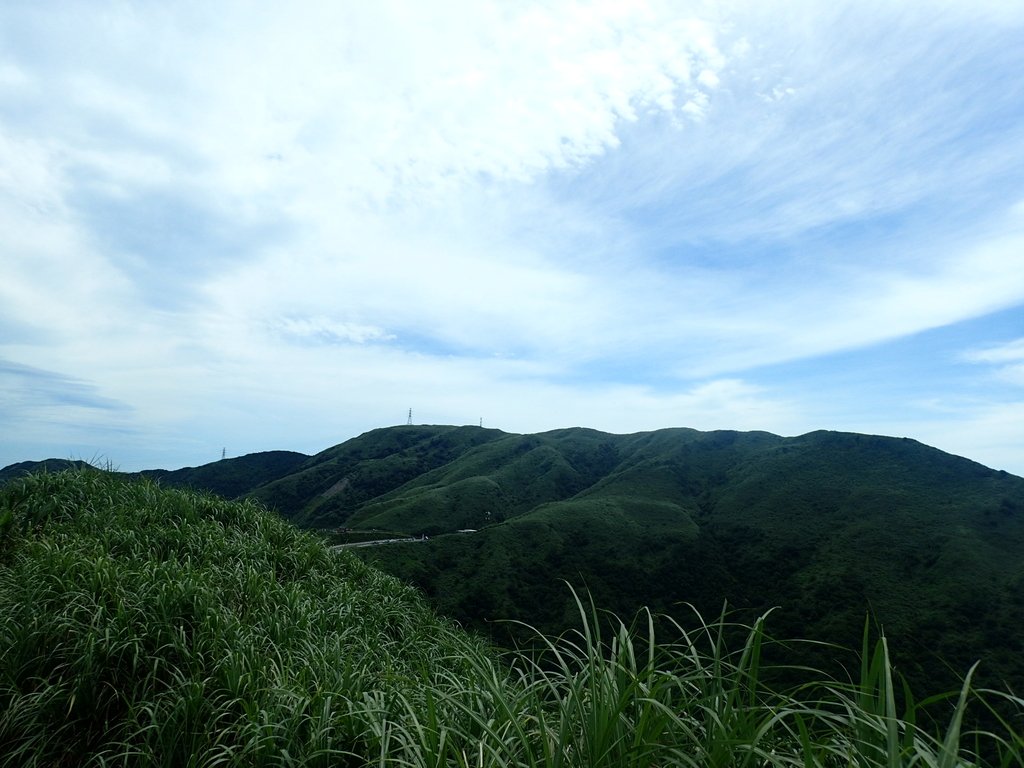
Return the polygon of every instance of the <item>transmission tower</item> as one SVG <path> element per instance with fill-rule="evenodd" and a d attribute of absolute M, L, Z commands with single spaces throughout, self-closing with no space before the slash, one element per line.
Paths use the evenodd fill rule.
<path fill-rule="evenodd" d="M 407 423 L 407 425 L 412 425 L 412 409 L 410 408 L 408 412 Z"/>

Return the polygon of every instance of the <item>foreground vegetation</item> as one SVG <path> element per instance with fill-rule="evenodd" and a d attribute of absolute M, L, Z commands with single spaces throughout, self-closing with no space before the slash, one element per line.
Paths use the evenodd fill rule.
<path fill-rule="evenodd" d="M 1021 702 L 1007 692 L 975 691 L 968 673 L 961 690 L 916 703 L 898 680 L 884 639 L 863 648 L 863 661 L 853 680 L 838 681 L 807 671 L 804 685 L 785 694 L 764 686 L 768 641 L 762 619 L 741 631 L 722 618 L 693 631 L 643 613 L 631 626 L 603 620 L 585 603 L 577 603 L 584 620 L 582 631 L 539 641 L 531 654 L 500 653 L 433 613 L 412 589 L 298 531 L 254 503 L 232 502 L 94 471 L 73 471 L 14 480 L 0 490 L 0 766 L 142 765 L 171 766 L 615 766 L 953 766 L 1022 764 Z M 1002 711 L 992 732 L 970 732 L 962 726 L 966 709 Z"/>

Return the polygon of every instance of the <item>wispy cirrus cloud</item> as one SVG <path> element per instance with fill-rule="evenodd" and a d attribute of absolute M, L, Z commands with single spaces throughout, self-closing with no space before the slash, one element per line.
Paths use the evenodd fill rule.
<path fill-rule="evenodd" d="M 971 362 L 1001 364 L 1024 362 L 1024 337 L 1004 343 L 970 351 L 964 353 L 965 359 Z"/>
<path fill-rule="evenodd" d="M 138 431 L 134 423 L 135 414 L 131 405 L 106 396 L 97 384 L 54 371 L 35 368 L 0 359 L 0 428 L 24 458 L 96 458 L 106 454 L 111 444 L 138 439 Z M 46 457 L 37 453 L 41 447 L 46 451 Z"/>
<path fill-rule="evenodd" d="M 125 404 L 101 395 L 98 388 L 94 385 L 56 372 L 38 369 L 0 359 L 0 399 L 9 418 L 24 408 L 69 407 L 92 409 L 106 411 L 125 411 L 130 408 Z"/>
<path fill-rule="evenodd" d="M 315 343 L 349 343 L 362 344 L 373 341 L 386 341 L 393 340 L 395 336 L 378 327 L 337 320 L 321 316 L 314 317 L 284 317 L 275 324 L 278 332 L 285 337 L 301 341 L 305 340 Z"/>
<path fill-rule="evenodd" d="M 988 365 L 995 370 L 995 375 L 1002 381 L 1017 385 L 1024 386 L 1024 337 L 1002 343 L 968 351 L 963 354 L 963 359 L 972 363 Z"/>

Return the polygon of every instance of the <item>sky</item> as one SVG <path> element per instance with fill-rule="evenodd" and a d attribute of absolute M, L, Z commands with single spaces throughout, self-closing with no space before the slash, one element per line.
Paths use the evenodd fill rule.
<path fill-rule="evenodd" d="M 786 436 L 822 429 L 904 436 L 1024 477 L 1024 2 L 967 1 L 505 2 L 466 0 L 345 2 L 6 0 L 0 14 L 0 465 L 50 457 L 87 459 L 127 470 L 196 466 L 228 456 L 278 449 L 315 453 L 376 427 L 413 423 L 477 424 L 522 434 L 578 425 L 622 434 L 671 427 L 768 431 Z"/>

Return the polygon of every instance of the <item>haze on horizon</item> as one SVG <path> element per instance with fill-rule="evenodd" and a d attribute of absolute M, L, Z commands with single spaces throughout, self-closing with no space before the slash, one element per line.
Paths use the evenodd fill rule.
<path fill-rule="evenodd" d="M 260 450 L 318 451 L 375 427 L 403 423 L 410 406 L 418 423 L 470 423 L 524 433 L 577 425 L 624 433 L 676 426 L 799 434 L 820 428 L 903 436 L 1024 476 L 1024 4 L 1009 2 L 584 2 L 179 3 L 40 0 L 0 5 L 0 464 L 29 459 L 100 457 L 125 470 L 193 465 Z"/>

